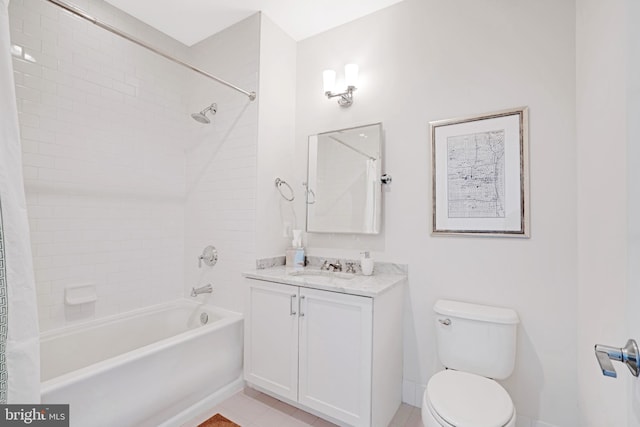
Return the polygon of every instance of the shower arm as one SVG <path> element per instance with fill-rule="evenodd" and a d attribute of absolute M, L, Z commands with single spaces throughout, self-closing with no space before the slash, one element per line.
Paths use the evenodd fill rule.
<path fill-rule="evenodd" d="M 153 47 L 138 39 L 108 24 L 102 22 L 83 11 L 75 6 L 60 0 L 46 0 L 49 2 L 77 16 L 90 22 L 95 25 L 157 54 L 169 60 L 228 87 L 246 95 L 250 101 L 256 100 L 256 93 L 246 91 L 201 69 L 194 66 Z"/>

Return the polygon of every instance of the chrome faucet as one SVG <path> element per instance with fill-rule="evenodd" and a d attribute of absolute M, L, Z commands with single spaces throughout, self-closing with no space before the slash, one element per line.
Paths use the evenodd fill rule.
<path fill-rule="evenodd" d="M 192 288 L 191 293 L 191 297 L 195 297 L 200 294 L 208 293 L 212 293 L 213 292 L 213 288 L 211 284 L 207 284 L 207 285 L 197 288 Z"/>
<path fill-rule="evenodd" d="M 329 263 L 326 259 L 321 267 L 321 270 L 324 270 L 336 272 L 336 271 L 341 272 L 342 270 L 342 265 L 338 259 L 335 263 Z"/>
<path fill-rule="evenodd" d="M 346 273 L 351 273 L 355 274 L 356 272 L 355 263 L 353 262 L 346 262 Z"/>

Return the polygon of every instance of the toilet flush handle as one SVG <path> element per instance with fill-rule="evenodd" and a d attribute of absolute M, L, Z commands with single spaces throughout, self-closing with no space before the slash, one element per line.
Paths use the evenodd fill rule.
<path fill-rule="evenodd" d="M 451 320 L 447 318 L 443 319 L 438 319 L 438 322 L 445 326 L 447 326 L 451 325 Z"/>

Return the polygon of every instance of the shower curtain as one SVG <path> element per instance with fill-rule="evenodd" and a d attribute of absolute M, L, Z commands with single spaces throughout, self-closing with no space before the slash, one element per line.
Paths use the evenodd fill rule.
<path fill-rule="evenodd" d="M 31 404 L 40 403 L 39 338 L 36 296 L 22 170 L 21 151 L 10 45 L 8 9 L 9 0 L 0 0 L 0 267 L 0 403 L 16 403 Z"/>
<path fill-rule="evenodd" d="M 379 193 L 378 188 L 380 185 L 380 180 L 378 174 L 376 165 L 377 163 L 377 159 L 367 159 L 365 167 L 365 176 L 366 190 L 364 210 L 364 219 L 365 217 L 364 232 L 371 233 L 376 230 L 378 218 L 376 217 L 377 206 L 380 202 L 376 196 Z"/>

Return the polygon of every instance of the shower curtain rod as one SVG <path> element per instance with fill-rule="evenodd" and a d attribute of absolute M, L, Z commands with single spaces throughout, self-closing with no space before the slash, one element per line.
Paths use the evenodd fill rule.
<path fill-rule="evenodd" d="M 368 158 L 370 160 L 377 160 L 377 159 L 362 151 L 339 139 L 333 136 L 329 136 L 329 138 L 343 145 L 361 155 Z"/>
<path fill-rule="evenodd" d="M 49 2 L 77 16 L 90 22 L 95 25 L 134 43 L 161 56 L 217 82 L 246 95 L 250 101 L 256 100 L 256 93 L 246 91 L 197 67 L 193 66 L 149 45 L 142 41 L 110 25 L 102 22 L 83 11 L 75 6 L 60 0 L 46 0 Z"/>

